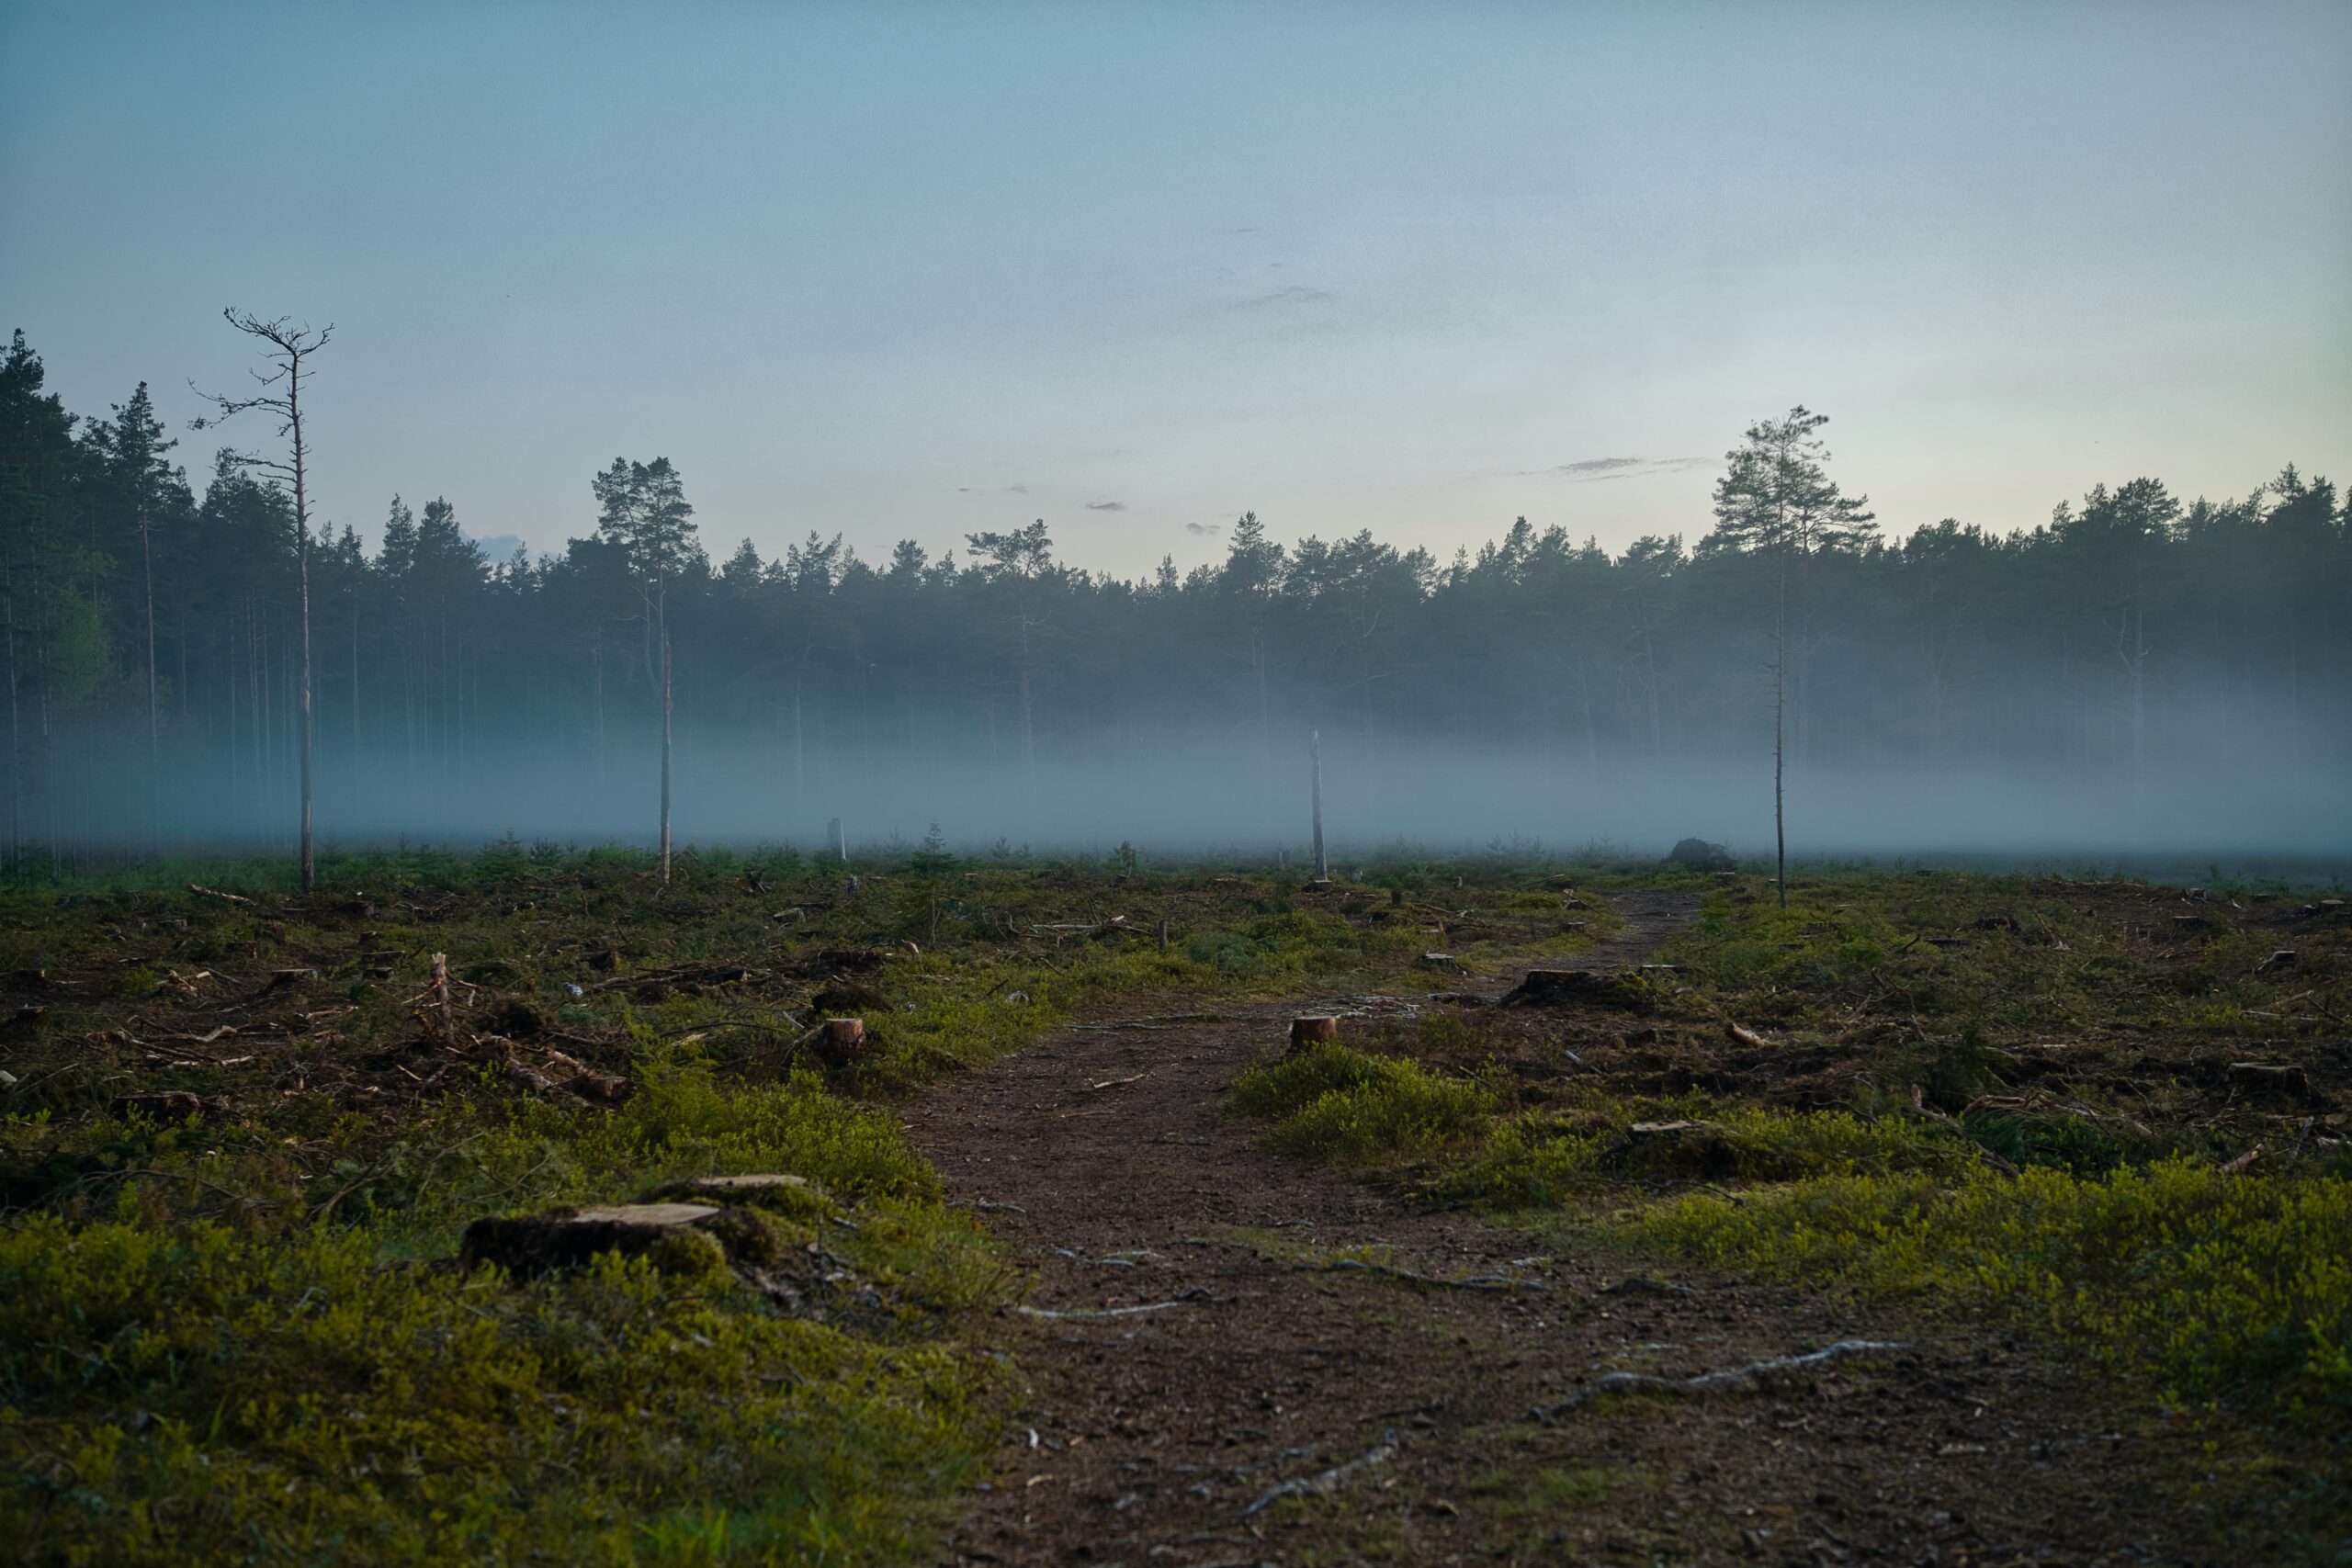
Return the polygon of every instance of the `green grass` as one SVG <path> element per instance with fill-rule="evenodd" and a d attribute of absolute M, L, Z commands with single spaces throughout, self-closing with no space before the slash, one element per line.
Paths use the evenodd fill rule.
<path fill-rule="evenodd" d="M 1442 1077 L 1414 1061 L 1374 1056 L 1327 1042 L 1282 1061 L 1252 1066 L 1236 1079 L 1233 1093 L 1243 1111 L 1273 1120 L 1272 1141 L 1279 1150 L 1300 1157 L 1340 1162 L 1418 1154 L 1445 1147 L 1483 1133 L 1494 1110 L 1493 1096 L 1476 1084 Z"/>
<path fill-rule="evenodd" d="M 298 894 L 286 862 L 164 862 L 0 893 L 0 976 L 40 1010 L 0 1033 L 0 1060 L 18 1080 L 0 1100 L 0 1528 L 47 1562 L 919 1562 L 996 1438 L 1007 1377 L 977 1318 L 1020 1287 L 876 1102 L 1029 1044 L 1076 1017 L 1365 982 L 1405 967 L 1430 942 L 1419 926 L 1482 904 L 1469 953 L 1553 950 L 1590 939 L 1545 873 L 1488 866 L 1458 891 L 1451 871 L 1396 863 L 1374 884 L 1309 891 L 1297 876 L 944 857 L 810 864 L 791 851 L 683 852 L 666 886 L 642 852 L 503 841 L 469 854 L 428 848 L 325 856 L 320 893 Z M 630 1200 L 678 1177 L 759 1171 L 810 1177 L 825 1196 L 760 1224 L 802 1299 L 787 1306 L 741 1281 L 709 1246 L 526 1283 L 457 1265 L 458 1240 L 470 1219 Z M 831 948 L 876 951 L 865 1056 L 824 1069 L 798 1046 Z M 503 1075 L 509 1036 L 588 1056 L 635 1087 L 613 1111 L 532 1096 Z M 180 1122 L 111 1109 L 128 1089 L 201 1094 L 208 1111 Z M 455 1039 L 417 1012 L 437 953 L 458 981 Z M 699 987 L 659 983 L 679 964 L 743 965 L 747 978 Z"/>
<path fill-rule="evenodd" d="M 52 1161 L 93 1142 L 139 1164 L 105 1164 L 51 1212 L 20 1214 L 0 1233 L 0 1450 L 13 1484 L 0 1492 L 0 1513 L 54 1561 L 113 1563 L 203 1561 L 511 1562 L 919 1561 L 952 1491 L 975 1476 L 994 1427 L 987 1379 L 937 1331 L 948 1313 L 1002 1298 L 1010 1282 L 886 1118 L 825 1095 L 813 1080 L 727 1089 L 700 1063 L 651 1064 L 639 1096 L 607 1117 L 451 1100 L 361 1170 L 336 1173 L 334 1213 L 311 1217 L 322 1194 L 269 1150 L 149 1125 L 101 1124 L 78 1140 L 24 1126 Z M 787 1169 L 819 1180 L 837 1205 L 812 1231 L 865 1289 L 820 1323 L 778 1313 L 723 1269 L 665 1274 L 611 1257 L 588 1275 L 524 1283 L 457 1268 L 447 1248 L 465 1216 L 633 1195 L 671 1176 Z"/>
<path fill-rule="evenodd" d="M 2352 1430 L 2352 1184 L 2337 1179 L 2295 1183 L 2250 1179 L 2198 1160 L 2176 1158 L 2088 1178 L 2054 1168 L 2030 1168 L 2012 1178 L 1980 1169 L 1957 1177 L 1912 1170 L 1822 1175 L 1732 1200 L 1693 1192 L 1640 1210 L 1624 1222 L 1631 1235 L 1705 1262 L 1797 1279 L 1921 1294 L 1972 1310 L 2019 1314 L 2116 1370 L 2149 1375 L 2175 1404 L 2250 1399 L 2312 1429 Z"/>
<path fill-rule="evenodd" d="M 2339 1020 L 2352 1015 L 2352 928 L 2333 914 L 2296 914 L 2299 899 L 2198 898 L 2130 886 L 1848 871 L 1799 877 L 1784 911 L 1749 886 L 1711 890 L 1702 916 L 1660 956 L 1679 965 L 1647 1013 L 1442 1014 L 1250 1068 L 1235 1086 L 1237 1108 L 1265 1120 L 1273 1146 L 1578 1241 L 2028 1326 L 2171 1408 L 2217 1421 L 2220 1472 L 2288 1510 L 2283 1534 L 2311 1551 L 2346 1527 L 2352 1468 L 2352 1145 L 2345 1143 Z M 2241 1058 L 2289 1064 L 2301 1074 L 2281 1099 L 2247 1087 L 2229 1066 Z M 1725 1041 L 1726 1019 L 1770 1037 L 1760 1050 Z"/>

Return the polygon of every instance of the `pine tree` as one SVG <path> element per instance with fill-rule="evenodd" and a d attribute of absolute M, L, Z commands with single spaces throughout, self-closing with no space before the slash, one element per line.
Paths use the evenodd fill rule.
<path fill-rule="evenodd" d="M 691 505 L 684 500 L 682 478 L 667 457 L 658 457 L 650 464 L 631 462 L 616 457 L 611 468 L 592 479 L 592 492 L 600 503 L 598 538 L 619 547 L 642 586 L 652 634 L 660 653 L 661 753 L 660 785 L 660 878 L 666 885 L 672 871 L 673 651 L 666 618 L 667 588 L 672 578 L 699 556 Z"/>
<path fill-rule="evenodd" d="M 1817 434 L 1828 418 L 1798 406 L 1782 417 L 1751 425 L 1743 446 L 1727 454 L 1727 468 L 1713 491 L 1717 527 L 1708 542 L 1720 547 L 1766 552 L 1774 568 L 1774 802 L 1777 890 L 1781 906 L 1786 905 L 1785 776 L 1789 657 L 1788 608 L 1791 572 L 1818 549 L 1860 545 L 1875 536 L 1866 497 L 1847 498 L 1826 472 L 1828 452 Z"/>

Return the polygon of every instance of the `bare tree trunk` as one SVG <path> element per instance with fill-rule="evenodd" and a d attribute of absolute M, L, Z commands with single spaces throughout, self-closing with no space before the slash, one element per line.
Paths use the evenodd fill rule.
<path fill-rule="evenodd" d="M 1776 584 L 1775 648 L 1774 664 L 1776 685 L 1775 700 L 1774 798 L 1776 849 L 1776 886 L 1779 907 L 1786 908 L 1787 894 L 1784 813 L 1785 730 L 1788 682 L 1786 667 L 1786 543 L 1781 544 Z"/>
<path fill-rule="evenodd" d="M 1652 745 L 1654 773 L 1663 772 L 1663 747 L 1659 694 L 1659 677 L 1654 644 L 1654 637 L 1645 615 L 1643 627 L 1644 666 L 1645 678 L 1647 717 Z"/>
<path fill-rule="evenodd" d="M 151 750 L 151 816 L 154 831 L 154 850 L 159 857 L 162 852 L 162 791 L 157 785 L 160 775 L 160 726 L 151 531 L 143 495 L 139 502 L 138 520 L 142 556 L 142 571 L 144 581 L 147 682 Z"/>
<path fill-rule="evenodd" d="M 1253 623 L 1251 628 L 1251 649 L 1256 678 L 1258 715 L 1261 736 L 1260 770 L 1262 777 L 1272 765 L 1267 665 L 1262 626 Z"/>
<path fill-rule="evenodd" d="M 37 576 L 35 581 L 35 618 L 40 695 L 40 723 L 43 754 L 43 773 L 50 859 L 52 883 L 62 877 L 62 854 L 59 840 L 58 795 L 55 766 L 56 745 L 51 726 L 51 685 L 47 660 L 47 642 L 38 635 L 46 623 L 47 597 L 42 581 Z"/>
<path fill-rule="evenodd" d="M 296 430 L 296 502 L 298 531 L 298 571 L 300 641 L 299 658 L 300 754 L 300 885 L 305 893 L 314 892 L 317 883 L 313 835 L 313 711 L 307 527 L 306 524 L 302 446 L 299 423 Z"/>
<path fill-rule="evenodd" d="M 1316 881 L 1322 882 L 1329 881 L 1323 823 L 1319 730 L 1310 734 L 1313 847 Z"/>
<path fill-rule="evenodd" d="M 14 613 L 13 562 L 0 557 L 0 630 L 4 630 L 6 646 L 6 676 L 9 709 L 9 841 L 8 868 L 13 874 L 20 869 L 21 855 L 23 787 L 16 620 Z"/>
<path fill-rule="evenodd" d="M 1025 618 L 1022 625 L 1019 687 L 1022 754 L 1027 791 L 1031 831 L 1035 832 L 1038 797 L 1033 721 L 1032 680 L 1029 626 Z"/>
<path fill-rule="evenodd" d="M 7 637 L 7 865 L 11 875 L 24 865 L 24 746 L 17 707 L 17 564 L 0 558 L 0 634 Z"/>
<path fill-rule="evenodd" d="M 671 641 L 666 626 L 666 592 L 658 590 L 657 610 L 662 665 L 662 736 L 660 795 L 660 881 L 666 886 L 671 879 L 672 868 L 671 816 L 672 803 L 673 717 L 673 657 Z"/>
<path fill-rule="evenodd" d="M 257 801 L 266 802 L 270 794 L 271 779 L 266 750 L 267 728 L 265 717 L 260 626 L 253 600 L 249 595 L 246 610 L 245 650 L 248 714 L 254 760 L 254 795 Z"/>
<path fill-rule="evenodd" d="M 230 325 L 269 346 L 265 355 L 277 369 L 260 379 L 265 389 L 283 387 L 244 398 L 209 396 L 217 412 L 198 424 L 201 428 L 254 409 L 265 410 L 281 419 L 280 435 L 290 438 L 290 462 L 248 456 L 240 460 L 291 481 L 297 532 L 298 558 L 299 645 L 296 672 L 300 716 L 300 849 L 301 886 L 306 893 L 316 888 L 312 790 L 313 711 L 308 564 L 307 447 L 300 394 L 305 358 L 331 340 L 332 324 L 316 332 L 290 326 L 285 318 L 269 321 L 232 308 L 222 312 Z"/>
<path fill-rule="evenodd" d="M 1579 652 L 1577 657 L 1577 689 L 1584 732 L 1588 781 L 1598 791 L 1600 774 L 1596 728 L 1591 700 L 1589 675 L 1586 662 Z"/>

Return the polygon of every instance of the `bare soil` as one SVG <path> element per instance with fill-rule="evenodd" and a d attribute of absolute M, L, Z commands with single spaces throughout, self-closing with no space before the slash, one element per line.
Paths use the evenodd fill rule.
<path fill-rule="evenodd" d="M 1373 1184 L 1278 1159 L 1222 1100 L 1235 1072 L 1280 1043 L 1292 1014 L 1348 1010 L 1306 1000 L 1193 1020 L 1094 1021 L 991 1067 L 946 1078 L 906 1108 L 909 1133 L 949 1184 L 1034 1270 L 1033 1310 L 1125 1315 L 1006 1316 L 999 1343 L 1030 1380 L 1028 1400 L 995 1480 L 949 1541 L 953 1563 L 1289 1564 L 1345 1562 L 2074 1563 L 2208 1561 L 2206 1521 L 2157 1477 L 2179 1472 L 2189 1439 L 2009 1335 L 1798 1292 L 1681 1272 L 1663 1282 L 1607 1254 L 1563 1256 L 1467 1213 L 1430 1212 Z M 1815 1350 L 1849 1338 L 1903 1342 L 1897 1352 L 1842 1359 L 1747 1393 L 1599 1399 L 1545 1420 L 1532 1416 L 1614 1369 L 1679 1378 Z M 1605 967 L 1642 960 L 1695 911 L 1690 896 L 1645 891 L 1617 899 L 1626 930 L 1601 948 L 1544 967 Z M 1453 1284 L 1329 1264 L 1345 1249 L 1373 1248 L 1389 1267 Z M 1268 1492 L 1350 1465 L 1354 1469 L 1252 1512 Z M 1518 976 L 1483 978 L 1498 994 Z"/>

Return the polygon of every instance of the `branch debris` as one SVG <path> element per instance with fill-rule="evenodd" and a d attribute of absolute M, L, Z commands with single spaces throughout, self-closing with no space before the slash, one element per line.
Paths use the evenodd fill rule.
<path fill-rule="evenodd" d="M 1804 1355 L 1769 1359 L 1735 1369 L 1713 1371 L 1679 1380 L 1623 1371 L 1610 1373 L 1553 1404 L 1531 1409 L 1531 1419 L 1548 1422 L 1597 1399 L 1619 1393 L 1649 1393 L 1682 1396 L 1754 1390 L 1793 1373 L 1802 1373 L 1849 1357 L 1894 1353 L 1907 1348 L 1907 1343 L 1855 1339 L 1840 1341 Z"/>
<path fill-rule="evenodd" d="M 1016 1314 L 1035 1318 L 1056 1320 L 1114 1318 L 1156 1313 L 1206 1299 L 1209 1293 L 1205 1288 L 1194 1287 L 1175 1298 L 1161 1302 L 1103 1309 L 1046 1309 L 1020 1303 L 1012 1308 Z"/>
<path fill-rule="evenodd" d="M 1397 1434 L 1393 1428 L 1384 1433 L 1380 1443 L 1358 1458 L 1316 1475 L 1283 1483 L 1264 1493 L 1243 1512 L 1240 1518 L 1250 1518 L 1284 1496 L 1322 1495 L 1333 1491 L 1354 1474 L 1386 1463 L 1396 1453 L 1398 1444 Z"/>

